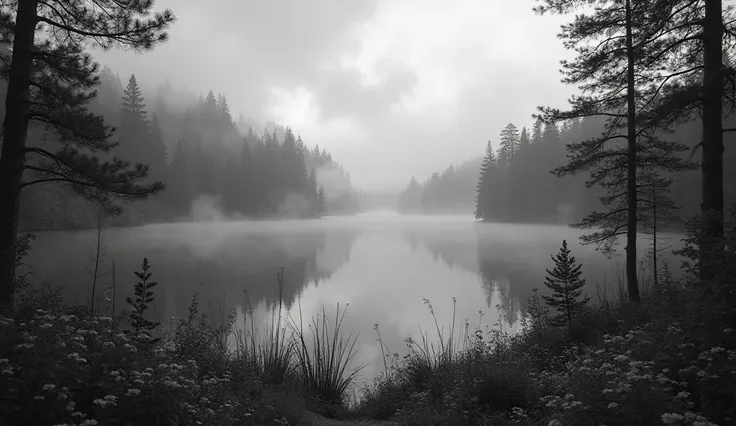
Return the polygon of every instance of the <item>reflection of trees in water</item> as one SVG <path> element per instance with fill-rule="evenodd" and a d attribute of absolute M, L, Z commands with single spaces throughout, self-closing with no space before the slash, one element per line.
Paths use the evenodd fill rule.
<path fill-rule="evenodd" d="M 475 242 L 475 236 L 464 233 L 458 233 L 451 230 L 433 230 L 407 229 L 402 232 L 402 236 L 414 252 L 419 244 L 426 248 L 432 256 L 435 262 L 440 261 L 451 269 L 458 267 L 473 272 L 477 270 Z"/>
<path fill-rule="evenodd" d="M 459 267 L 465 270 L 478 273 L 480 284 L 484 290 L 489 308 L 494 309 L 499 305 L 506 323 L 513 326 L 527 309 L 527 300 L 533 293 L 533 288 L 538 288 L 542 294 L 546 292 L 544 285 L 545 269 L 552 266 L 550 255 L 558 249 L 563 237 L 575 242 L 576 236 L 565 227 L 546 227 L 530 225 L 500 225 L 478 223 L 471 232 L 455 232 L 441 229 L 404 231 L 404 238 L 411 244 L 421 244 L 432 254 L 436 261 L 440 261 L 451 268 Z M 611 280 L 612 270 L 612 262 L 589 248 L 574 247 L 575 257 L 584 263 L 584 271 L 589 283 L 587 290 L 591 294 L 596 292 L 595 286 Z"/>
<path fill-rule="evenodd" d="M 422 233 L 418 230 L 413 228 L 403 229 L 401 233 L 402 236 L 409 246 L 411 253 L 415 253 L 419 245 L 422 241 Z"/>
<path fill-rule="evenodd" d="M 356 231 L 344 229 L 332 230 L 319 228 L 293 232 L 240 232 L 209 241 L 202 239 L 171 241 L 164 237 L 150 244 L 136 244 L 136 240 L 122 235 L 110 244 L 109 257 L 115 260 L 119 301 L 124 301 L 136 280 L 132 272 L 139 269 L 142 258 L 147 257 L 152 265 L 153 279 L 160 284 L 155 288 L 156 302 L 155 311 L 161 319 L 185 316 L 194 293 L 199 293 L 200 309 L 218 319 L 240 305 L 276 304 L 279 293 L 277 274 L 283 266 L 285 273 L 283 295 L 286 306 L 292 306 L 306 286 L 331 278 L 331 274 L 348 262 L 352 246 L 358 236 Z M 69 298 L 82 302 L 88 297 L 90 280 L 85 270 L 88 265 L 86 239 L 75 238 L 74 245 L 67 240 L 59 240 L 53 235 L 41 235 L 32 259 L 35 270 L 43 276 L 48 276 L 52 285 L 65 285 Z M 108 275 L 101 285 L 110 286 Z"/>

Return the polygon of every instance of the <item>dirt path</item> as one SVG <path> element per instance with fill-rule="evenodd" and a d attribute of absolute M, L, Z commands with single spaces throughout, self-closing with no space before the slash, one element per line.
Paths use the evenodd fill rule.
<path fill-rule="evenodd" d="M 397 426 L 398 423 L 388 421 L 366 420 L 341 420 L 329 419 L 313 413 L 305 414 L 304 420 L 306 425 L 313 426 Z"/>

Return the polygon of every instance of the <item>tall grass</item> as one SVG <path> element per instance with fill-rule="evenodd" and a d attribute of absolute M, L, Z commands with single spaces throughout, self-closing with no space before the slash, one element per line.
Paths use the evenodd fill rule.
<path fill-rule="evenodd" d="M 449 334 L 445 334 L 445 328 L 440 326 L 432 304 L 427 298 L 423 300 L 433 318 L 436 332 L 436 340 L 430 339 L 429 333 L 419 328 L 419 341 L 409 337 L 406 340 L 410 353 L 407 359 L 407 370 L 415 383 L 423 383 L 434 373 L 441 370 L 456 360 L 459 355 L 468 349 L 470 341 L 469 330 L 469 323 L 465 321 L 464 333 L 456 336 L 456 298 L 453 298 L 453 310 L 449 325 Z"/>
<path fill-rule="evenodd" d="M 330 321 L 323 306 L 322 314 L 312 318 L 311 324 L 308 325 L 309 334 L 304 333 L 304 327 L 300 306 L 300 321 L 298 325 L 293 321 L 291 323 L 297 342 L 294 353 L 298 372 L 303 385 L 325 402 L 340 404 L 344 402 L 349 388 L 360 371 L 367 365 L 363 363 L 356 365 L 352 364 L 358 352 L 355 348 L 359 334 L 351 332 L 345 337 L 340 333 L 347 307 L 341 311 L 338 302 L 334 318 L 334 323 Z"/>
<path fill-rule="evenodd" d="M 285 313 L 284 298 L 284 290 L 285 277 L 283 267 L 277 275 L 278 289 L 278 305 L 269 309 L 269 318 L 260 330 L 254 317 L 253 308 L 246 294 L 248 310 L 243 315 L 242 329 L 234 331 L 236 352 L 239 358 L 260 375 L 264 381 L 274 385 L 297 382 L 319 400 L 331 404 L 342 404 L 346 401 L 350 387 L 365 364 L 355 364 L 356 346 L 359 334 L 351 332 L 345 337 L 342 332 L 343 323 L 347 307 L 341 310 L 339 303 L 333 319 L 329 318 L 323 306 L 321 314 L 312 317 L 305 331 L 303 315 L 299 306 L 299 323 Z"/>
<path fill-rule="evenodd" d="M 235 333 L 237 352 L 250 366 L 257 371 L 265 381 L 271 384 L 281 384 L 292 378 L 294 370 L 293 364 L 295 341 L 293 334 L 287 335 L 283 320 L 283 308 L 284 268 L 277 274 L 278 292 L 278 308 L 271 311 L 270 322 L 267 321 L 263 335 L 256 329 L 252 306 L 248 297 L 248 311 L 243 317 L 243 330 Z M 250 329 L 248 332 L 248 319 L 250 315 Z"/>

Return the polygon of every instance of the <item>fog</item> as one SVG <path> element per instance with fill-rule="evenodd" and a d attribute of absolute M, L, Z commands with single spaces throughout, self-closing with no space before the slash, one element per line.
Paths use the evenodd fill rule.
<path fill-rule="evenodd" d="M 481 154 L 487 140 L 495 139 L 504 125 L 529 126 L 537 105 L 563 105 L 572 89 L 559 83 L 559 60 L 569 55 L 555 36 L 563 19 L 553 16 L 536 16 L 532 11 L 534 0 L 494 1 L 470 0 L 374 0 L 347 2 L 337 0 L 293 1 L 280 0 L 263 2 L 228 0 L 205 2 L 190 0 L 157 0 L 156 8 L 171 8 L 179 18 L 170 30 L 170 41 L 143 55 L 115 50 L 93 53 L 96 59 L 119 74 L 124 82 L 134 72 L 143 86 L 153 88 L 168 80 L 175 89 L 189 92 L 191 96 L 177 95 L 182 103 L 193 102 L 200 93 L 206 95 L 209 90 L 226 95 L 234 118 L 242 114 L 259 131 L 268 120 L 294 128 L 310 147 L 316 144 L 326 148 L 351 174 L 354 185 L 363 190 L 389 190 L 405 185 L 412 175 L 421 180 L 452 163 L 459 163 Z"/>

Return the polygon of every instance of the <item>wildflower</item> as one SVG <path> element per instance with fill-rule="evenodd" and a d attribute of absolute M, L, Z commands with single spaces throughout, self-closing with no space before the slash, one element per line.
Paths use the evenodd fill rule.
<path fill-rule="evenodd" d="M 42 387 L 43 390 L 46 391 L 50 391 L 56 388 L 54 384 L 44 384 Z"/>
<path fill-rule="evenodd" d="M 685 417 L 680 414 L 676 413 L 666 413 L 661 416 L 662 423 L 667 424 L 672 424 L 676 423 L 685 419 Z"/>
<path fill-rule="evenodd" d="M 21 344 L 15 345 L 14 349 L 32 349 L 34 346 L 34 344 L 30 343 L 25 343 Z"/>
<path fill-rule="evenodd" d="M 39 395 L 35 396 L 32 398 L 35 400 L 41 401 L 45 399 L 43 396 Z"/>
<path fill-rule="evenodd" d="M 180 384 L 174 381 L 170 380 L 165 380 L 161 383 L 165 386 L 175 389 L 180 388 L 181 386 Z"/>

